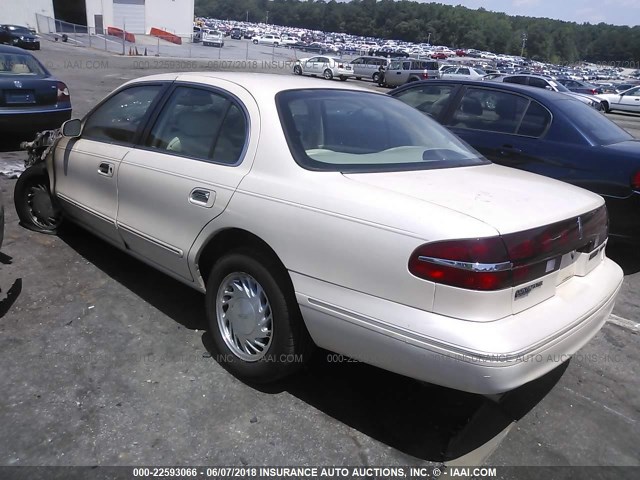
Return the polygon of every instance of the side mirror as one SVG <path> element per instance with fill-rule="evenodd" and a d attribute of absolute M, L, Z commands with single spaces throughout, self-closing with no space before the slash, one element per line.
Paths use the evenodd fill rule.
<path fill-rule="evenodd" d="M 546 88 L 545 89 L 549 90 L 550 91 L 554 91 L 552 87 L 548 85 L 544 87 Z"/>
<path fill-rule="evenodd" d="M 77 119 L 72 119 L 63 123 L 62 128 L 62 132 L 63 136 L 68 137 L 79 137 L 81 133 L 82 128 L 82 124 L 81 120 Z"/>

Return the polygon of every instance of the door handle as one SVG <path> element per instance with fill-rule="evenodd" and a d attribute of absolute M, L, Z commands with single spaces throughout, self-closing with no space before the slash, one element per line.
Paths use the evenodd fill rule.
<path fill-rule="evenodd" d="M 188 201 L 192 204 L 203 207 L 207 208 L 211 208 L 214 204 L 216 195 L 215 191 L 211 191 L 203 188 L 194 188 L 189 195 Z"/>
<path fill-rule="evenodd" d="M 500 153 L 501 155 L 506 156 L 518 155 L 522 153 L 522 150 L 511 145 L 503 145 L 500 149 Z"/>
<path fill-rule="evenodd" d="M 112 177 L 114 172 L 114 168 L 113 164 L 105 162 L 99 164 L 98 171 L 98 173 L 103 176 Z"/>

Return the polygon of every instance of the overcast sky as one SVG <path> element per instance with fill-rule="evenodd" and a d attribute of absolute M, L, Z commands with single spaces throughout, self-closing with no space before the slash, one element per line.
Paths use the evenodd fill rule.
<path fill-rule="evenodd" d="M 476 9 L 482 7 L 488 10 L 502 12 L 512 15 L 520 15 L 538 17 L 546 17 L 568 21 L 596 23 L 603 22 L 618 25 L 628 25 L 633 26 L 640 25 L 640 0 L 465 0 L 439 0 L 434 3 L 440 3 L 452 5 L 462 5 L 466 7 Z M 428 0 L 415 0 L 423 3 Z"/>

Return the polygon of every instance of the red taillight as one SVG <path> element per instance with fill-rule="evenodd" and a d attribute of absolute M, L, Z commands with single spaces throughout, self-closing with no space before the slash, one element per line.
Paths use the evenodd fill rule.
<path fill-rule="evenodd" d="M 438 283 L 467 289 L 484 291 L 497 290 L 519 285 L 542 277 L 559 269 L 563 255 L 572 251 L 591 252 L 601 245 L 606 240 L 608 233 L 608 218 L 605 206 L 584 215 L 543 227 L 501 236 L 471 239 L 460 239 L 429 243 L 421 246 L 414 251 L 409 260 L 408 270 L 415 276 Z"/>
<path fill-rule="evenodd" d="M 57 99 L 58 103 L 65 103 L 70 102 L 70 96 L 68 88 L 63 82 L 58 82 L 57 85 Z"/>
<path fill-rule="evenodd" d="M 428 71 L 425 69 L 422 74 L 421 76 L 423 80 L 424 78 L 425 80 L 429 78 Z"/>
<path fill-rule="evenodd" d="M 511 264 L 504 244 L 500 237 L 487 237 L 489 238 L 468 239 L 445 241 L 426 244 L 415 250 L 409 260 L 409 271 L 418 277 L 438 283 L 474 290 L 497 290 L 505 288 L 511 285 Z"/>
<path fill-rule="evenodd" d="M 597 90 L 596 89 L 592 89 L 591 88 L 590 93 L 594 95 L 597 94 Z"/>
<path fill-rule="evenodd" d="M 631 182 L 631 187 L 633 190 L 640 191 L 640 170 L 633 175 Z"/>

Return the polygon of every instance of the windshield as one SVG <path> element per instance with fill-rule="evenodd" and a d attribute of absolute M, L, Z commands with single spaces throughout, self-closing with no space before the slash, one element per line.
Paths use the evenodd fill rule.
<path fill-rule="evenodd" d="M 0 77 L 5 75 L 36 76 L 47 76 L 47 72 L 37 60 L 29 54 L 13 53 L 0 53 Z"/>
<path fill-rule="evenodd" d="M 359 91 L 324 90 L 294 90 L 282 92 L 277 95 L 277 106 L 289 147 L 296 161 L 305 168 L 328 171 L 354 171 L 365 172 L 427 169 L 485 164 L 489 162 L 439 124 L 402 102 L 384 95 Z"/>
<path fill-rule="evenodd" d="M 599 112 L 583 103 L 578 100 L 567 99 L 561 103 L 564 111 L 574 124 L 594 143 L 598 145 L 607 145 L 624 141 L 633 140 L 634 137 Z"/>
<path fill-rule="evenodd" d="M 31 35 L 31 31 L 26 28 L 17 26 L 8 26 L 8 30 L 20 34 L 26 34 Z"/>

